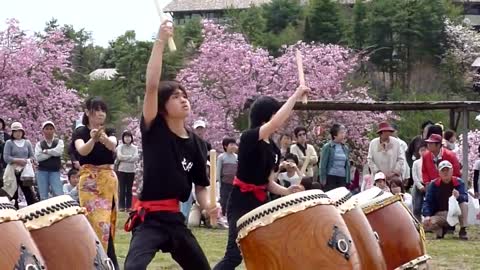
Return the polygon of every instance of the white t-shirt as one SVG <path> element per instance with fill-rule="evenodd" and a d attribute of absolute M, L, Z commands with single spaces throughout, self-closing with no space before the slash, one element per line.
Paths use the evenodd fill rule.
<path fill-rule="evenodd" d="M 299 185 L 301 181 L 301 177 L 295 172 L 295 174 L 291 177 L 288 176 L 287 172 L 283 172 L 278 175 L 278 179 L 283 186 L 285 182 L 289 182 L 292 185 Z"/>
<path fill-rule="evenodd" d="M 404 193 L 403 195 L 403 199 L 405 204 L 410 210 L 411 211 L 413 211 L 413 201 L 412 196 L 408 193 Z"/>

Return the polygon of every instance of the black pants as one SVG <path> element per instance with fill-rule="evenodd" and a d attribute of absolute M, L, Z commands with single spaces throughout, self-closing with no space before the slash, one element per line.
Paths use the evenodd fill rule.
<path fill-rule="evenodd" d="M 254 197 L 253 193 L 241 193 L 238 187 L 233 187 L 227 206 L 227 217 L 229 225 L 228 240 L 226 250 L 224 257 L 213 269 L 216 270 L 234 270 L 237 266 L 241 264 L 242 258 L 239 248 L 236 242 L 238 234 L 236 223 L 237 223 L 238 219 L 250 211 L 262 205 L 263 203 L 259 201 Z"/>
<path fill-rule="evenodd" d="M 114 245 L 111 234 L 110 235 L 110 239 L 108 243 L 107 251 L 107 255 L 111 260 L 115 268 L 114 270 L 118 270 L 120 269 L 119 267 L 117 258 Z"/>
<path fill-rule="evenodd" d="M 346 177 L 342 177 L 330 175 L 327 175 L 326 184 L 324 188 L 325 193 L 326 192 L 332 190 L 336 188 L 342 187 L 346 187 L 347 185 L 346 181 Z"/>
<path fill-rule="evenodd" d="M 134 173 L 117 172 L 119 184 L 119 208 L 122 209 L 129 209 L 131 208 L 132 196 L 132 188 L 135 175 L 135 173 Z"/>
<path fill-rule="evenodd" d="M 171 253 L 172 258 L 179 264 L 182 269 L 187 270 L 211 270 L 206 257 L 194 236 L 184 223 L 184 216 L 180 213 L 173 214 L 167 213 L 158 213 L 161 214 L 179 215 L 178 221 L 174 221 L 167 219 L 163 219 L 158 217 L 157 213 L 146 216 L 145 222 L 134 228 L 128 253 L 125 261 L 124 270 L 146 270 L 148 265 L 154 257 L 156 253 L 160 250 L 165 253 Z"/>
<path fill-rule="evenodd" d="M 24 195 L 28 205 L 34 204 L 35 203 L 39 201 L 36 197 L 32 186 L 24 186 L 21 180 L 20 179 L 21 177 L 21 173 L 16 173 L 16 179 L 17 185 L 22 191 Z M 18 193 L 18 187 L 11 199 L 15 199 L 15 207 L 19 210 Z"/>
<path fill-rule="evenodd" d="M 220 203 L 223 215 L 226 215 L 227 211 L 227 203 L 231 193 L 233 186 L 232 184 L 222 182 L 220 186 Z"/>

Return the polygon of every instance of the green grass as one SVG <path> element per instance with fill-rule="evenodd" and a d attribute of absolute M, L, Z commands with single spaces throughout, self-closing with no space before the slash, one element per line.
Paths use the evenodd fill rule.
<path fill-rule="evenodd" d="M 427 233 L 427 245 L 428 253 L 433 259 L 433 269 L 440 270 L 473 270 L 480 269 L 480 251 L 479 247 L 480 241 L 480 231 L 479 227 L 470 227 L 468 230 L 470 241 L 462 241 L 458 240 L 458 235 L 447 234 L 443 240 L 433 240 L 434 235 Z M 212 266 L 220 260 L 224 253 L 227 235 L 227 230 L 215 230 L 199 228 L 194 228 L 192 230 L 208 258 Z M 121 213 L 117 229 L 117 235 L 115 241 L 116 250 L 119 262 L 123 270 L 123 263 L 128 250 L 130 239 L 130 233 L 123 232 L 123 225 L 126 217 L 125 213 Z M 148 270 L 181 269 L 171 258 L 169 254 L 157 253 Z M 243 266 L 237 269 L 245 269 Z"/>

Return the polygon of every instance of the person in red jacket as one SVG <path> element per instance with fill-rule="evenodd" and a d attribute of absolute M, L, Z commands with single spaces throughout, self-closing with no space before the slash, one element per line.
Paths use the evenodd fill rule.
<path fill-rule="evenodd" d="M 427 147 L 428 151 L 423 155 L 422 171 L 422 175 L 423 181 L 426 187 L 432 180 L 439 178 L 438 167 L 439 163 L 444 160 L 449 161 L 453 166 L 453 176 L 457 177 L 461 177 L 461 167 L 457 157 L 455 153 L 443 147 L 442 146 L 442 136 L 437 134 L 431 134 L 429 138 L 425 142 L 427 143 Z"/>

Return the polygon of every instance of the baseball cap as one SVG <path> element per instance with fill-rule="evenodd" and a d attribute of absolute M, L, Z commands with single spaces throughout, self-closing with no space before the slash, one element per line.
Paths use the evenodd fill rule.
<path fill-rule="evenodd" d="M 438 166 L 438 170 L 443 170 L 441 169 L 447 168 L 452 169 L 453 167 L 453 166 L 448 160 L 444 160 L 440 162 Z"/>
<path fill-rule="evenodd" d="M 206 122 L 202 120 L 196 120 L 193 125 L 193 128 L 196 129 L 200 127 L 206 128 Z"/>
<path fill-rule="evenodd" d="M 49 125 L 53 126 L 54 130 L 56 128 L 53 122 L 51 121 L 45 121 L 44 123 L 43 121 L 42 128 L 43 129 L 48 125 Z"/>
<path fill-rule="evenodd" d="M 385 174 L 383 172 L 380 172 L 376 173 L 374 177 L 374 181 L 381 180 L 379 179 L 385 180 L 386 178 Z"/>

